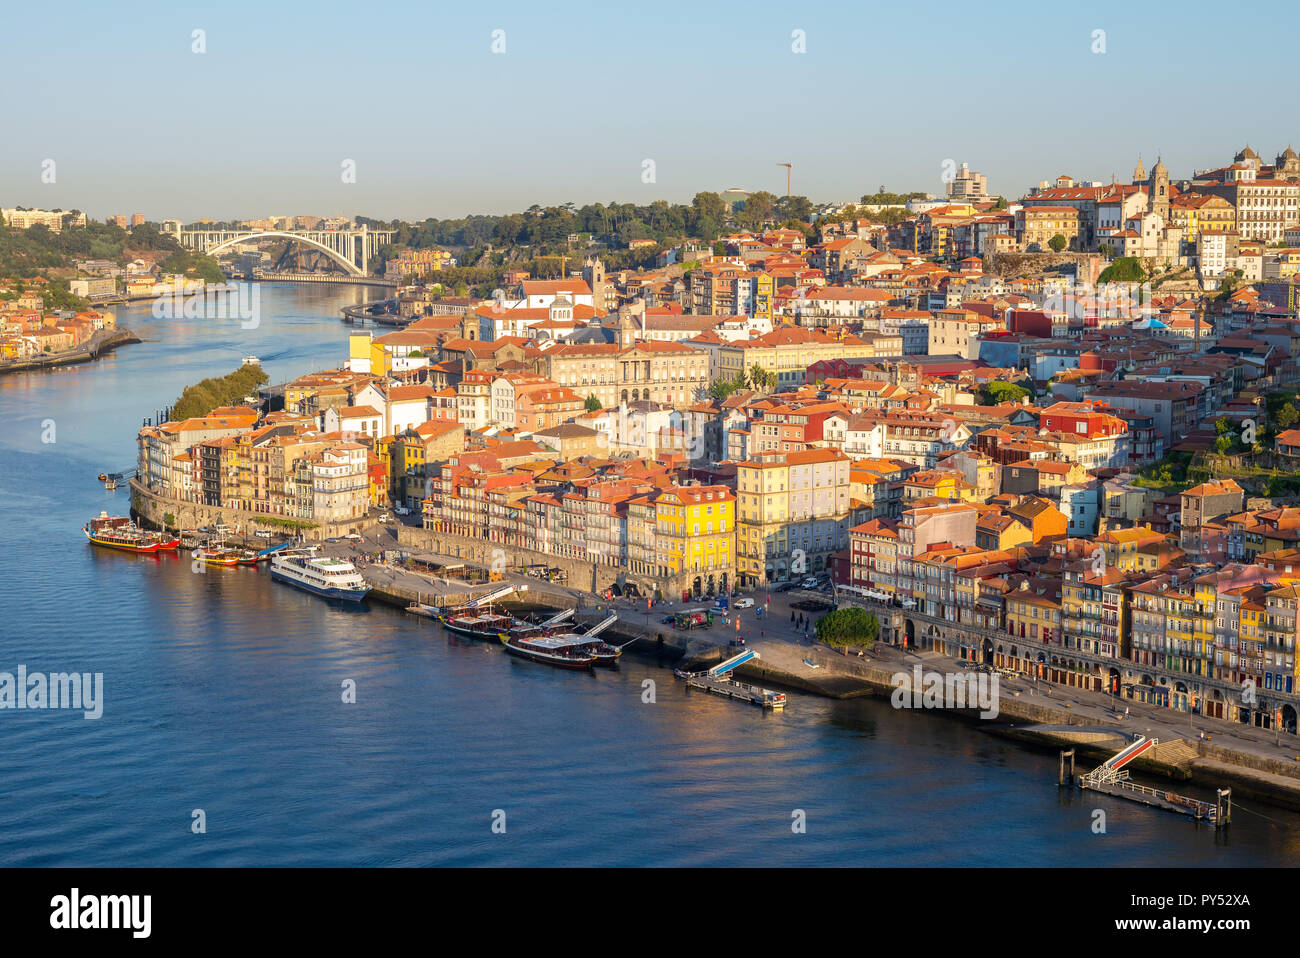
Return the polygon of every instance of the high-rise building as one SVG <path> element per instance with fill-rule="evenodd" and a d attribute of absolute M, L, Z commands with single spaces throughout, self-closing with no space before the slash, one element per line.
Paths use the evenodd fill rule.
<path fill-rule="evenodd" d="M 987 177 L 981 173 L 970 171 L 967 163 L 963 162 L 957 171 L 954 178 L 946 184 L 947 197 L 954 199 L 975 200 L 987 198 Z"/>

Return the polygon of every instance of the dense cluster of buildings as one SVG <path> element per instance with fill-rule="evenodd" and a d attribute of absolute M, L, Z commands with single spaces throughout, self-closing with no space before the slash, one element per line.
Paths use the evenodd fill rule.
<path fill-rule="evenodd" d="M 58 354 L 86 344 L 97 332 L 115 327 L 115 316 L 112 312 L 60 310 L 46 308 L 49 283 L 41 276 L 26 280 L 0 280 L 0 361 L 27 361 Z"/>
<path fill-rule="evenodd" d="M 1151 469 L 1175 455 L 1239 447 L 1283 465 L 1300 459 L 1300 431 L 1271 424 L 1265 398 L 1300 383 L 1300 330 L 1287 242 L 1300 240 L 1300 165 L 1289 149 L 1268 167 L 1247 147 L 1227 167 L 1175 181 L 1160 162 L 1128 184 L 1077 183 L 1064 176 L 1013 203 L 992 203 L 983 177 L 963 167 L 947 195 L 891 226 L 843 216 L 811 229 L 732 233 L 711 246 L 684 239 L 646 270 L 607 272 L 595 256 L 558 281 L 512 273 L 490 301 L 412 287 L 401 290 L 402 329 L 351 333 L 346 365 L 288 383 L 282 409 L 261 415 L 243 407 L 141 430 L 139 480 L 162 496 L 316 524 L 346 521 L 384 508 L 417 515 L 432 538 L 497 543 L 512 555 L 587 564 L 624 588 L 694 596 L 828 575 L 846 596 L 887 609 L 885 637 L 1155 701 L 1245 721 L 1294 723 L 1300 507 L 1250 493 L 1233 479 L 1177 484 L 1152 480 Z M 1134 291 L 1096 282 L 1110 256 L 1134 256 L 1148 267 L 1199 263 L 1185 283 Z M 1011 275 L 995 268 L 997 253 L 1039 254 L 1042 268 Z M 1288 714 L 1246 708 L 1229 694 L 1245 682 Z M 1235 285 L 1216 294 L 1206 252 Z M 436 270 L 440 254 L 411 253 L 410 266 Z"/>

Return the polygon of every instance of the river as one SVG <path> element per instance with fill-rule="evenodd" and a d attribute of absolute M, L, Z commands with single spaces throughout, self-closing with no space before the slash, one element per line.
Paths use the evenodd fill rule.
<path fill-rule="evenodd" d="M 264 571 L 211 569 L 195 575 L 187 559 L 110 554 L 86 545 L 79 527 L 100 509 L 125 514 L 128 491 L 106 492 L 95 476 L 134 465 L 134 436 L 143 419 L 174 401 L 186 384 L 233 370 L 247 353 L 259 355 L 273 382 L 339 363 L 347 349 L 339 307 L 383 295 L 360 287 L 266 285 L 260 326 L 245 331 L 236 320 L 158 320 L 143 306 L 118 309 L 118 321 L 145 339 L 90 365 L 0 378 L 0 553 L 4 575 L 0 670 L 103 672 L 103 715 L 95 721 L 71 711 L 0 710 L 7 784 L 0 799 L 0 862 L 10 865 L 1092 865 L 1282 865 L 1297 861 L 1300 816 L 1245 801 L 1268 818 L 1239 810 L 1225 835 L 1144 806 L 1056 787 L 1056 755 L 1027 749 L 938 715 L 895 711 L 883 700 L 831 701 L 795 693 L 784 715 L 685 690 L 665 667 L 638 659 L 592 675 L 558 672 L 481 645 L 453 644 L 436 626 L 381 605 L 346 611 L 271 581 Z M 1094 833 L 1094 808 L 1106 812 L 1106 833 Z M 355 681 L 356 704 L 344 703 L 341 688 Z M 655 702 L 643 701 L 646 679 L 655 682 Z M 206 831 L 192 830 L 199 809 Z"/>

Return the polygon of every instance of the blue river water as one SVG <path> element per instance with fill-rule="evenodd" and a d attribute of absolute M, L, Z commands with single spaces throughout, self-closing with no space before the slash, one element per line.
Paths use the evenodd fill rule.
<path fill-rule="evenodd" d="M 1056 755 L 1024 748 L 939 715 L 894 711 L 885 700 L 831 701 L 794 693 L 784 715 L 685 690 L 664 666 L 634 658 L 617 670 L 575 675 L 510 658 L 487 646 L 452 643 L 435 625 L 380 605 L 347 611 L 276 583 L 254 568 L 193 573 L 187 559 L 112 554 L 86 545 L 79 527 L 100 510 L 125 514 L 128 491 L 105 492 L 96 475 L 133 466 L 136 429 L 191 382 L 232 370 L 248 352 L 260 356 L 273 381 L 336 364 L 347 350 L 338 308 L 378 295 L 359 287 L 263 286 L 261 325 L 244 331 L 237 320 L 159 320 L 144 307 L 118 309 L 118 321 L 146 339 L 92 365 L 0 378 L 0 671 L 104 673 L 103 715 L 94 721 L 72 711 L 0 709 L 5 786 L 0 793 L 0 865 L 869 865 L 1206 865 L 1269 866 L 1300 862 L 1300 816 L 1247 800 L 1225 836 L 1164 812 L 1055 786 Z M 1093 833 L 1094 808 L 1106 812 L 1106 833 Z M 346 680 L 356 682 L 356 704 L 342 701 Z M 642 701 L 645 679 L 655 681 L 655 703 Z M 200 809 L 207 831 L 191 829 Z"/>

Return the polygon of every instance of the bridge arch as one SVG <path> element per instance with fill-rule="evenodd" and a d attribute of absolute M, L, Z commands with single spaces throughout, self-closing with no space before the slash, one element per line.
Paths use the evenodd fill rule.
<path fill-rule="evenodd" d="M 252 240 L 266 238 L 282 238 L 296 241 L 325 253 L 334 261 L 340 265 L 351 275 L 364 276 L 365 272 L 346 257 L 322 243 L 301 234 L 277 230 L 266 230 L 264 231 L 252 231 L 220 242 L 204 251 L 209 255 L 214 255 L 227 248 Z"/>

